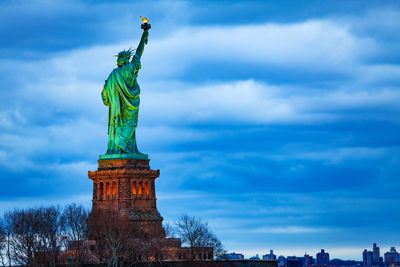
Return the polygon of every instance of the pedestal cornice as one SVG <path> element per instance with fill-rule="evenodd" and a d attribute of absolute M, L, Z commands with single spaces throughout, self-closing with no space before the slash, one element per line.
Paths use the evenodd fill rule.
<path fill-rule="evenodd" d="M 160 175 L 160 171 L 158 170 L 138 170 L 122 169 L 118 169 L 116 170 L 112 170 L 92 171 L 88 171 L 88 175 L 90 179 L 107 178 L 111 178 L 113 177 L 118 178 L 131 177 L 152 178 L 156 178 Z"/>

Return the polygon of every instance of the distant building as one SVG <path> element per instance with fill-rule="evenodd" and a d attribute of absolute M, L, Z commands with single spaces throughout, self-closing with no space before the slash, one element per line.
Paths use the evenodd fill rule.
<path fill-rule="evenodd" d="M 251 257 L 248 259 L 253 260 L 260 260 L 259 256 L 257 253 L 256 256 Z"/>
<path fill-rule="evenodd" d="M 242 260 L 244 259 L 244 255 L 239 253 L 231 252 L 233 253 L 228 253 L 224 254 L 220 257 L 218 259 L 236 260 Z"/>
<path fill-rule="evenodd" d="M 377 246 L 375 242 L 373 245 L 373 263 L 376 264 L 380 262 L 380 248 L 378 247 Z"/>
<path fill-rule="evenodd" d="M 315 264 L 315 262 L 312 256 L 311 256 L 307 254 L 304 255 L 303 266 L 310 266 L 314 264 Z"/>
<path fill-rule="evenodd" d="M 316 262 L 317 260 L 316 264 L 319 265 L 328 265 L 329 263 L 329 253 L 326 253 L 324 249 L 321 249 L 321 252 L 317 253 L 316 256 Z"/>
<path fill-rule="evenodd" d="M 285 267 L 286 265 L 286 258 L 283 256 L 279 256 L 277 260 L 278 262 L 278 267 Z"/>
<path fill-rule="evenodd" d="M 364 249 L 363 254 L 363 266 L 366 267 L 370 267 L 374 266 L 375 267 L 380 267 L 384 266 L 382 257 L 380 257 L 380 248 L 374 242 L 373 246 L 372 251 L 368 251 L 367 249 Z"/>
<path fill-rule="evenodd" d="M 371 251 L 367 251 L 367 250 L 366 248 L 363 252 L 363 266 L 366 267 L 371 267 L 373 264 L 373 252 Z"/>
<path fill-rule="evenodd" d="M 270 253 L 262 256 L 262 259 L 265 260 L 276 260 L 276 255 L 273 254 L 273 250 L 270 250 Z"/>
<path fill-rule="evenodd" d="M 303 267 L 303 260 L 294 256 L 289 256 L 288 258 L 287 256 L 286 263 L 286 267 Z"/>
<path fill-rule="evenodd" d="M 399 266 L 400 264 L 400 253 L 397 252 L 395 248 L 396 247 L 391 247 L 390 251 L 385 253 L 384 256 L 386 265 L 388 266 L 395 265 Z"/>

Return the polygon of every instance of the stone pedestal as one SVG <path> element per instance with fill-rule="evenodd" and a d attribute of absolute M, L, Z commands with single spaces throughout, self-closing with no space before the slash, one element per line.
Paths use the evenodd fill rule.
<path fill-rule="evenodd" d="M 93 182 L 93 192 L 92 213 L 96 212 L 100 209 L 103 210 L 116 211 L 129 220 L 136 229 L 140 229 L 141 237 L 146 238 L 161 238 L 165 237 L 165 232 L 162 227 L 162 218 L 156 206 L 155 180 L 160 174 L 159 170 L 150 170 L 149 159 L 102 159 L 98 161 L 98 167 L 97 171 L 89 171 L 88 176 Z"/>

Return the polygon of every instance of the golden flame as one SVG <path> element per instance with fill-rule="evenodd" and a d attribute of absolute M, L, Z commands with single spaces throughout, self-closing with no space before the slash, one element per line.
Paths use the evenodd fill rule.
<path fill-rule="evenodd" d="M 149 21 L 149 19 L 145 17 L 143 18 L 141 15 L 140 17 L 143 22 L 144 23 L 148 23 Z"/>

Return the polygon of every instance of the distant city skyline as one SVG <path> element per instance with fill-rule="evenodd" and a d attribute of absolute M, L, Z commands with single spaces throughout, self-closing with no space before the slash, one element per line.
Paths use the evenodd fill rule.
<path fill-rule="evenodd" d="M 309 250 L 304 250 L 304 254 L 290 254 L 277 253 L 274 249 L 270 249 L 268 253 L 265 254 L 261 253 L 257 253 L 253 255 L 248 255 L 245 257 L 245 253 L 238 251 L 232 252 L 228 252 L 228 254 L 232 254 L 236 257 L 236 255 L 243 255 L 243 258 L 247 258 L 255 257 L 257 255 L 261 255 L 260 259 L 277 259 L 279 262 L 279 257 L 288 257 L 307 258 L 315 263 L 310 265 L 328 265 L 325 263 L 333 260 L 338 259 L 346 261 L 347 260 L 352 260 L 360 262 L 366 267 L 377 266 L 381 263 L 389 262 L 391 259 L 400 264 L 400 253 L 396 249 L 396 247 L 390 247 L 387 249 L 379 247 L 376 243 L 372 243 L 372 250 L 364 249 L 360 249 L 360 258 L 342 258 L 333 256 L 329 251 L 325 249 L 321 249 L 313 254 L 307 251 Z M 364 256 L 367 253 L 370 253 L 371 260 Z M 321 258 L 322 262 L 318 262 L 318 254 L 321 254 Z"/>

